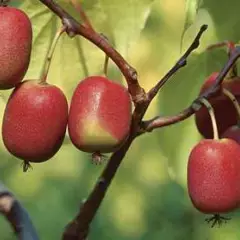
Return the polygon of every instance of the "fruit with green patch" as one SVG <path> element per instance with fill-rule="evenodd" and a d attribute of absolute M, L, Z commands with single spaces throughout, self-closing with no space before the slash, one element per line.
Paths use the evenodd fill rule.
<path fill-rule="evenodd" d="M 111 81 L 105 77 L 99 76 L 91 76 L 81 81 L 78 85 L 72 97 L 69 114 L 68 127 L 70 139 L 77 148 L 85 152 L 94 153 L 96 157 L 102 153 L 107 153 L 112 152 L 119 148 L 127 138 L 129 134 L 131 122 L 131 99 L 127 89 L 123 86 L 117 83 Z"/>

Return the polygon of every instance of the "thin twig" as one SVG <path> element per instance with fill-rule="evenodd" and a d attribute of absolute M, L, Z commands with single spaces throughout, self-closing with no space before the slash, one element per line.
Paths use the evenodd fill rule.
<path fill-rule="evenodd" d="M 214 84 L 209 88 L 204 91 L 198 98 L 196 98 L 190 106 L 179 113 L 175 115 L 171 116 L 162 116 L 156 117 L 150 120 L 144 121 L 141 123 L 141 127 L 138 132 L 138 135 L 142 135 L 143 133 L 150 132 L 155 129 L 159 128 L 180 122 L 190 117 L 191 116 L 202 107 L 201 100 L 203 98 L 209 99 L 210 98 L 217 97 L 220 93 L 221 95 L 221 84 L 228 72 L 235 63 L 240 56 L 240 47 L 236 47 L 233 51 L 233 52 L 229 59 L 224 66 L 217 77 Z"/>
<path fill-rule="evenodd" d="M 161 88 L 170 78 L 177 70 L 181 68 L 187 64 L 187 57 L 198 47 L 200 43 L 200 39 L 202 35 L 207 29 L 208 26 L 206 25 L 202 25 L 197 35 L 190 46 L 180 59 L 177 62 L 168 72 L 148 93 L 148 99 L 152 100 L 156 95 Z"/>
<path fill-rule="evenodd" d="M 228 58 L 230 58 L 232 54 L 233 53 L 236 46 L 234 42 L 227 40 L 226 41 L 220 42 L 213 44 L 209 45 L 206 49 L 206 51 L 210 51 L 215 49 L 217 48 L 224 47 L 228 48 L 225 50 L 227 50 Z M 232 78 L 237 76 L 238 75 L 237 71 L 237 67 L 235 63 L 231 69 L 230 69 L 227 77 Z"/>
<path fill-rule="evenodd" d="M 198 47 L 200 43 L 200 39 L 203 33 L 207 29 L 207 25 L 202 25 L 198 33 L 193 41 L 189 47 L 179 60 L 176 63 L 167 73 L 151 90 L 147 93 L 147 101 L 143 102 L 145 103 L 139 106 L 136 106 L 135 110 L 133 114 L 135 121 L 134 121 L 136 125 L 140 124 L 148 108 L 153 99 L 159 91 L 161 88 L 178 70 L 186 65 L 188 56 Z M 141 132 L 143 130 L 137 130 Z"/>
<path fill-rule="evenodd" d="M 190 107 L 185 109 L 179 113 L 171 116 L 166 116 L 156 117 L 153 119 L 147 121 L 143 121 L 141 125 L 141 128 L 138 134 L 139 135 L 144 134 L 142 133 L 150 132 L 155 129 L 158 128 L 160 128 L 174 124 L 178 122 L 180 122 L 188 118 L 194 113 L 194 109 L 190 106 Z"/>
<path fill-rule="evenodd" d="M 221 89 L 221 84 L 231 68 L 236 62 L 237 60 L 240 56 L 240 46 L 238 47 L 236 47 L 232 53 L 232 54 L 227 62 L 219 73 L 214 82 L 210 87 L 203 92 L 195 102 L 196 102 L 201 98 L 203 97 L 208 98 L 218 95 Z"/>
<path fill-rule="evenodd" d="M 82 203 L 80 210 L 78 214 L 74 219 L 74 220 L 69 223 L 65 230 L 62 240 L 85 240 L 87 236 L 89 231 L 90 225 L 94 217 L 97 212 L 106 193 L 124 157 L 135 137 L 133 133 L 132 133 L 122 147 L 112 155 L 108 162 L 108 163 L 92 191 L 87 200 Z"/>
<path fill-rule="evenodd" d="M 12 193 L 1 183 L 0 184 L 0 212 L 4 215 L 11 225 L 15 233 L 18 237 L 18 239 L 23 240 L 39 240 L 37 233 L 26 210 L 23 208 L 18 200 L 16 200 Z"/>

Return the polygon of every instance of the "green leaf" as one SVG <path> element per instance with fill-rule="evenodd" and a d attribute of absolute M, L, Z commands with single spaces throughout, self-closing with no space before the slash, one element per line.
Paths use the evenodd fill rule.
<path fill-rule="evenodd" d="M 181 52 L 182 50 L 182 44 L 184 36 L 189 27 L 190 27 L 195 20 L 200 4 L 200 0 L 184 0 L 186 1 L 185 6 L 185 17 L 184 28 L 181 37 Z"/>
<path fill-rule="evenodd" d="M 100 3 L 103 10 L 106 15 L 106 22 L 111 30 L 112 37 L 116 48 L 120 51 L 123 56 L 127 57 L 128 51 L 131 46 L 138 38 L 141 32 L 144 27 L 150 12 L 153 0 L 141 0 L 143 1 L 135 0 L 127 0 L 123 1 L 115 0 L 99 0 Z"/>
<path fill-rule="evenodd" d="M 86 13 L 97 32 L 101 32 L 105 34 L 120 52 L 122 55 L 126 56 L 128 50 L 139 38 L 141 31 L 144 27 L 150 11 L 152 0 L 142 0 L 144 1 L 132 0 L 121 1 L 115 0 L 93 0 L 91 1 L 85 1 L 81 2 Z M 103 74 L 103 69 L 105 54 L 99 48 L 80 36 L 76 36 L 71 39 L 65 34 L 63 34 L 56 46 L 47 81 L 60 87 L 64 92 L 69 100 L 78 82 L 88 75 Z M 47 53 L 55 34 L 61 25 L 61 20 L 42 3 L 34 0 L 26 0 L 21 2 L 18 7 L 27 13 L 32 22 L 33 28 L 33 47 L 30 65 L 27 73 L 24 79 L 36 79 L 40 77 L 43 66 Z M 68 0 L 59 0 L 55 1 L 62 6 L 66 11 L 79 21 L 81 21 L 80 15 Z M 122 77 L 120 73 L 117 80 L 121 80 Z M 120 72 L 115 67 L 115 71 Z M 115 76 L 115 73 L 109 72 Z"/>
<path fill-rule="evenodd" d="M 237 42 L 240 40 L 240 32 L 236 30 L 240 23 L 240 19 L 238 15 L 238 10 L 240 7 L 240 2 L 237 0 L 233 0 L 230 2 L 226 1 L 222 1 L 212 0 L 211 1 L 203 0 L 203 4 L 200 7 L 206 9 L 213 20 L 214 20 L 215 28 L 216 33 L 219 39 L 219 41 L 225 40 L 229 40 Z M 214 43 L 213 41 L 209 44 Z"/>

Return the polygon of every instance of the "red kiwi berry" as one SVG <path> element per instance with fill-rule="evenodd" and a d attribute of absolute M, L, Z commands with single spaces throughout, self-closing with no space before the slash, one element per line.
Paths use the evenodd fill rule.
<path fill-rule="evenodd" d="M 129 135 L 131 120 L 131 99 L 127 89 L 123 86 L 117 83 L 111 81 L 105 77 L 99 76 L 91 76 L 81 81 L 78 85 L 72 97 L 69 114 L 68 127 L 70 139 L 77 148 L 82 151 L 92 153 L 93 162 L 100 163 L 104 153 L 109 153 L 114 151 L 120 147 Z"/>
<path fill-rule="evenodd" d="M 7 103 L 4 114 L 2 126 L 2 133 L 3 143 L 10 153 L 24 161 L 24 171 L 26 171 L 30 162 L 38 163 L 46 161 L 54 156 L 60 148 L 64 139 L 67 125 L 68 113 L 68 104 L 65 96 L 59 88 L 53 85 L 46 83 L 39 83 L 39 81 L 30 80 L 21 82 L 13 91 Z"/>
<path fill-rule="evenodd" d="M 6 6 L 8 1 L 0 1 L 0 33 L 1 31 L 0 44 L 1 48 L 0 55 L 0 90 L 9 89 L 14 87 L 20 82 L 21 82 L 28 68 L 30 60 L 32 45 L 32 25 L 30 20 L 28 16 L 21 10 L 10 6 Z"/>
<path fill-rule="evenodd" d="M 238 117 L 236 113 L 236 109 L 230 99 L 222 93 L 221 95 L 208 100 L 214 109 L 216 119 L 218 127 L 219 135 L 222 135 L 226 130 L 228 128 L 238 123 Z M 211 123 L 211 119 L 206 108 L 202 107 L 195 113 L 195 119 L 196 125 L 198 130 L 204 138 L 211 139 L 213 138 L 213 131 Z M 240 103 L 240 77 L 235 77 L 235 78 L 224 80 L 221 87 L 228 89 L 233 95 L 235 95 L 238 102 Z M 214 72 L 208 77 L 206 81 L 203 85 L 201 89 L 200 94 L 202 93 L 214 83 L 217 76 L 218 76 L 218 72 Z"/>

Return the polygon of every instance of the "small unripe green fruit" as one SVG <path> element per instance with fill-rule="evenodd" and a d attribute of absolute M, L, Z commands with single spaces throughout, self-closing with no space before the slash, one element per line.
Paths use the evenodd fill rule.
<path fill-rule="evenodd" d="M 9 89 L 15 87 L 23 78 L 27 70 L 29 65 L 32 45 L 32 26 L 30 20 L 26 14 L 22 10 L 11 7 L 0 7 L 0 89 Z"/>
<path fill-rule="evenodd" d="M 81 81 L 78 85 L 72 97 L 69 114 L 68 127 L 70 139 L 77 148 L 83 151 L 93 153 L 95 152 L 106 153 L 112 152 L 120 146 L 126 139 L 129 134 L 131 119 L 131 99 L 127 89 L 123 86 L 117 83 L 115 83 L 104 77 L 100 76 L 91 76 Z"/>
<path fill-rule="evenodd" d="M 10 153 L 26 162 L 42 162 L 46 161 L 55 155 L 60 148 L 64 139 L 67 125 L 68 113 L 68 104 L 65 96 L 61 90 L 56 86 L 45 83 L 40 83 L 37 81 L 24 81 L 19 83 L 12 93 L 5 108 L 2 127 L 2 135 L 4 144 Z"/>

